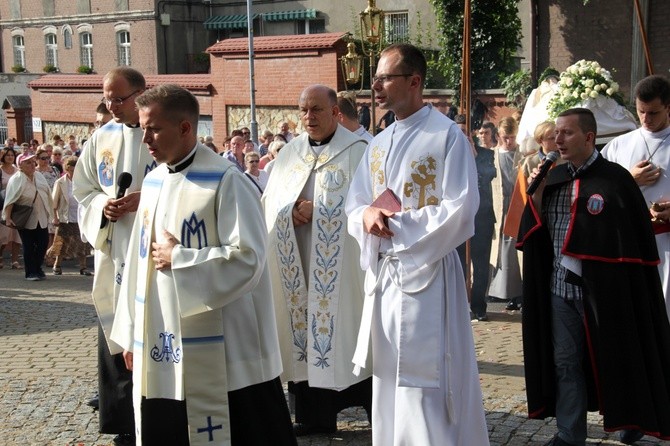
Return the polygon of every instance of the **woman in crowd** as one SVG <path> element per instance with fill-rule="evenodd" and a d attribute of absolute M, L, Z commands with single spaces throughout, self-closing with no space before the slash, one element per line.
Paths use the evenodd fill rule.
<path fill-rule="evenodd" d="M 11 269 L 21 269 L 22 267 L 18 260 L 21 247 L 21 240 L 17 230 L 0 224 L 0 269 L 4 268 L 3 255 L 4 250 L 7 246 L 11 253 Z M 0 193 L 4 197 L 6 193 L 7 184 L 12 176 L 18 172 L 18 168 L 15 164 L 16 158 L 16 153 L 13 148 L 5 148 L 0 151 Z"/>
<path fill-rule="evenodd" d="M 42 280 L 46 277 L 42 269 L 42 266 L 47 248 L 49 236 L 48 231 L 48 224 L 52 219 L 52 200 L 48 184 L 43 175 L 36 171 L 35 155 L 29 154 L 18 157 L 19 172 L 11 177 L 7 187 L 3 215 L 9 227 L 16 227 L 12 215 L 15 205 L 31 206 L 32 210 L 24 227 L 18 230 L 22 241 L 25 266 L 25 279 L 32 281 Z"/>
<path fill-rule="evenodd" d="M 258 153 L 254 152 L 247 152 L 245 155 L 245 165 L 246 167 L 245 174 L 255 185 L 259 192 L 259 197 L 263 192 L 267 184 L 269 175 L 268 173 L 264 171 L 259 169 L 259 161 L 260 161 Z"/>
<path fill-rule="evenodd" d="M 61 162 L 62 150 L 58 148 L 53 149 L 51 159 L 50 159 L 47 148 L 43 146 L 37 149 L 36 153 L 37 165 L 37 172 L 41 173 L 46 180 L 49 187 L 49 193 L 53 192 L 54 185 L 57 179 L 61 177 L 62 164 Z M 48 231 L 49 233 L 49 241 L 46 249 L 49 249 L 53 243 L 55 231 L 55 226 L 49 221 Z M 53 266 L 53 258 L 47 255 L 46 262 L 47 266 Z M 58 163 L 54 163 L 50 162 L 54 157 L 58 158 Z"/>
<path fill-rule="evenodd" d="M 56 181 L 52 194 L 53 202 L 53 208 L 55 212 L 54 223 L 56 227 L 54 242 L 50 251 L 51 256 L 55 258 L 53 269 L 53 275 L 62 275 L 61 264 L 63 257 L 77 258 L 79 262 L 80 275 L 91 276 L 92 274 L 86 267 L 87 244 L 81 240 L 77 219 L 78 205 L 72 194 L 72 177 L 77 161 L 77 156 L 69 156 L 64 162 L 65 175 Z"/>

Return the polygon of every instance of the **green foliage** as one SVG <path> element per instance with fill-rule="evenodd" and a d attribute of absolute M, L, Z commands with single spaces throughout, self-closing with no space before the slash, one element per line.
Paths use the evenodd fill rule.
<path fill-rule="evenodd" d="M 525 104 L 528 95 L 532 90 L 532 83 L 530 71 L 526 70 L 518 70 L 504 78 L 500 84 L 503 89 L 509 104 L 521 110 Z"/>
<path fill-rule="evenodd" d="M 14 73 L 19 73 L 26 72 L 26 68 L 21 65 L 18 64 L 13 66 L 11 68 Z"/>
<path fill-rule="evenodd" d="M 500 86 L 502 80 L 517 69 L 514 56 L 521 40 L 521 22 L 518 16 L 518 0 L 480 0 L 471 2 L 471 84 L 473 89 L 496 88 Z M 435 11 L 439 30 L 439 39 L 441 48 L 438 65 L 446 81 L 445 87 L 460 91 L 462 56 L 464 0 L 431 0 Z"/>
<path fill-rule="evenodd" d="M 43 66 L 43 71 L 47 73 L 51 73 L 58 72 L 58 68 L 55 66 L 50 64 Z"/>
<path fill-rule="evenodd" d="M 83 74 L 90 74 L 94 72 L 93 68 L 86 65 L 82 65 L 78 67 L 77 72 Z"/>

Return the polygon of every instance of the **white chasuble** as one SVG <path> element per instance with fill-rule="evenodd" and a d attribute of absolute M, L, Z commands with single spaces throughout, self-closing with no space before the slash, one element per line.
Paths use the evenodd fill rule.
<path fill-rule="evenodd" d="M 191 445 L 230 445 L 228 392 L 273 379 L 282 372 L 268 278 L 265 272 L 265 235 L 261 209 L 252 186 L 233 165 L 205 147 L 198 145 L 193 163 L 181 172 L 170 174 L 163 164 L 145 179 L 127 259 L 128 263 L 125 273 L 111 339 L 134 354 L 133 376 L 136 429 L 141 427 L 140 397 L 186 400 Z M 171 270 L 155 271 L 151 253 L 151 242 L 165 242 L 164 230 L 171 233 L 180 243 L 173 249 Z"/>
<path fill-rule="evenodd" d="M 142 143 L 142 130 L 111 121 L 94 132 L 78 160 L 73 178 L 73 195 L 80 204 L 82 211 L 79 218 L 80 233 L 95 247 L 95 275 L 93 281 L 92 296 L 100 322 L 108 342 L 121 280 L 126 252 L 128 245 L 135 213 L 126 214 L 115 222 L 106 222 L 103 226 L 103 208 L 108 200 L 116 198 L 118 190 L 117 178 L 123 171 L 132 174 L 132 181 L 127 193 L 139 191 L 145 175 L 157 165 Z"/>
<path fill-rule="evenodd" d="M 370 144 L 352 181 L 347 200 L 348 228 L 361 247 L 360 267 L 367 271 L 365 282 L 365 305 L 354 358 L 355 372 L 373 368 L 373 444 L 387 445 L 420 444 L 462 445 L 467 444 L 487 445 L 488 441 L 463 274 L 456 248 L 474 234 L 474 220 L 479 201 L 475 164 L 468 142 L 455 124 L 431 106 L 425 106 L 412 115 L 396 122 L 375 137 Z M 394 235 L 390 240 L 371 235 L 363 230 L 363 212 L 388 187 L 401 201 L 401 210 L 387 220 Z M 367 361 L 371 332 L 374 360 L 372 366 Z"/>
<path fill-rule="evenodd" d="M 326 145 L 311 147 L 306 133 L 295 139 L 279 154 L 263 198 L 270 248 L 268 263 L 271 273 L 284 371 L 282 377 L 283 381 L 307 381 L 311 387 L 342 390 L 368 377 L 369 373 L 358 377 L 352 374 L 350 364 L 356 342 L 356 331 L 359 324 L 363 301 L 363 273 L 357 266 L 360 251 L 355 241 L 347 232 L 344 206 L 350 182 L 365 149 L 366 142 L 339 125 L 333 137 Z M 312 221 L 294 228 L 291 215 L 294 205 L 299 198 L 313 201 Z"/>

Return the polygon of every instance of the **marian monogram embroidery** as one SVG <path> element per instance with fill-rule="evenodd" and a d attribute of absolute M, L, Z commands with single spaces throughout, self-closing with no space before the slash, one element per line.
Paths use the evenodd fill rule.
<path fill-rule="evenodd" d="M 157 362 L 163 362 L 161 361 L 179 363 L 181 359 L 181 348 L 177 347 L 175 350 L 173 347 L 173 342 L 176 336 L 172 333 L 166 332 L 160 332 L 159 336 L 161 347 L 159 348 L 156 344 L 151 350 L 150 355 L 153 360 Z"/>
<path fill-rule="evenodd" d="M 344 225 L 343 214 L 344 196 L 334 197 L 335 203 L 331 200 L 325 201 L 322 195 L 318 200 L 318 205 L 314 208 L 319 212 L 316 221 L 316 233 L 315 260 L 316 268 L 312 273 L 318 306 L 316 313 L 311 315 L 311 328 L 314 341 L 313 349 L 317 351 L 315 366 L 323 368 L 329 367 L 327 354 L 332 348 L 332 341 L 334 330 L 334 317 L 330 308 L 332 297 L 338 295 L 336 288 L 339 283 L 339 264 L 341 260 L 341 241 Z"/>
<path fill-rule="evenodd" d="M 146 165 L 144 174 L 145 176 L 155 168 L 157 167 L 157 163 L 154 159 L 151 163 Z"/>
<path fill-rule="evenodd" d="M 410 165 L 412 169 L 411 176 L 412 182 L 406 182 L 404 185 L 404 195 L 409 198 L 413 199 L 416 204 L 416 210 L 428 205 L 437 205 L 440 199 L 435 195 L 436 185 L 436 173 L 437 166 L 436 161 L 432 156 L 428 155 L 419 159 L 418 161 L 412 161 Z"/>
<path fill-rule="evenodd" d="M 189 220 L 184 220 L 182 225 L 181 242 L 184 247 L 201 249 L 204 247 L 208 246 L 207 239 L 207 229 L 204 220 L 198 220 L 194 211 Z"/>
<path fill-rule="evenodd" d="M 279 211 L 276 223 L 276 234 L 278 242 L 277 251 L 280 264 L 279 268 L 284 289 L 287 290 L 287 305 L 292 331 L 293 343 L 297 350 L 297 361 L 307 361 L 307 308 L 306 301 L 300 297 L 300 288 L 304 288 L 299 268 L 295 265 L 297 248 L 290 236 L 291 214 L 293 206 L 292 204 Z"/>
<path fill-rule="evenodd" d="M 340 168 L 336 165 L 332 164 L 325 167 L 318 177 L 319 184 L 322 189 L 330 192 L 334 192 L 342 189 L 348 180 L 344 170 Z"/>

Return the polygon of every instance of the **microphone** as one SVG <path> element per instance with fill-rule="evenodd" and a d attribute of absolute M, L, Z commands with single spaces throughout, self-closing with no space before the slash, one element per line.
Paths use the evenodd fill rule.
<path fill-rule="evenodd" d="M 116 199 L 120 199 L 125 195 L 126 191 L 130 186 L 132 182 L 132 175 L 127 172 L 122 172 L 119 176 L 117 180 L 118 188 Z"/>
<path fill-rule="evenodd" d="M 537 189 L 548 173 L 551 167 L 554 163 L 560 156 L 559 151 L 552 151 L 546 156 L 538 174 L 535 178 L 529 185 L 527 189 L 527 195 L 532 195 Z"/>
<path fill-rule="evenodd" d="M 118 189 L 116 199 L 119 199 L 123 197 L 130 186 L 132 182 L 132 175 L 127 172 L 122 172 L 117 179 Z M 107 217 L 103 214 L 101 223 L 100 227 L 103 228 L 107 225 L 108 221 Z"/>

